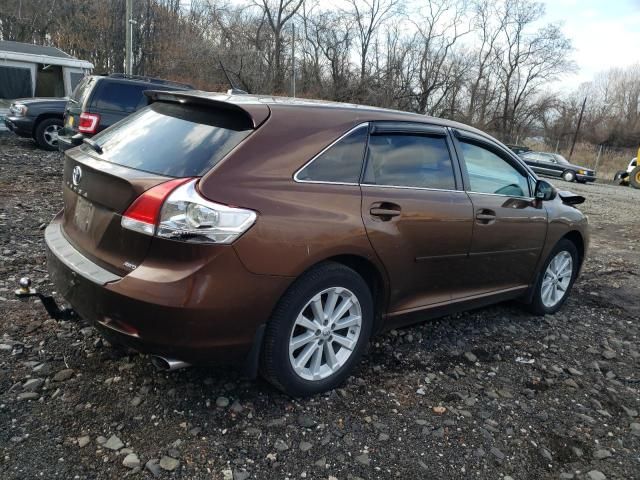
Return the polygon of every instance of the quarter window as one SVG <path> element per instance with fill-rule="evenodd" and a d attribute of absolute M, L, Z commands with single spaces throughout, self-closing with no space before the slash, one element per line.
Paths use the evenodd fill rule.
<path fill-rule="evenodd" d="M 384 135 L 372 135 L 369 140 L 368 157 L 364 183 L 376 185 L 400 186 L 420 188 L 447 189 L 455 189 L 455 181 L 451 158 L 445 137 L 402 134 L 388 134 Z"/>
<path fill-rule="evenodd" d="M 297 174 L 296 179 L 304 181 L 309 181 L 339 183 L 358 183 L 361 171 L 368 130 L 367 126 L 363 125 L 345 136 L 318 156 Z"/>
<path fill-rule="evenodd" d="M 526 176 L 521 173 L 506 160 L 486 149 L 477 145 L 463 141 L 460 141 L 469 179 L 470 190 L 474 192 L 526 197 L 530 196 L 529 187 Z"/>

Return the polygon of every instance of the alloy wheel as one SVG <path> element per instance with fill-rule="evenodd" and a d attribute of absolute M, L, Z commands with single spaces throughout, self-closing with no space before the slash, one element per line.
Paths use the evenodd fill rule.
<path fill-rule="evenodd" d="M 297 375 L 306 380 L 316 381 L 324 379 L 334 374 L 348 361 L 356 347 L 362 328 L 362 311 L 360 303 L 356 295 L 348 289 L 340 287 L 331 287 L 320 292 L 311 298 L 298 314 L 290 335 L 289 344 L 289 358 L 291 366 Z"/>
<path fill-rule="evenodd" d="M 55 125 L 50 125 L 46 127 L 43 133 L 44 138 L 46 143 L 52 147 L 56 147 L 58 140 L 58 133 L 62 126 L 53 124 Z"/>
<path fill-rule="evenodd" d="M 570 285 L 573 274 L 573 259 L 571 255 L 568 251 L 563 250 L 555 255 L 548 265 L 543 278 L 541 289 L 541 299 L 544 306 L 548 308 L 552 308 L 558 304 L 565 296 Z"/>

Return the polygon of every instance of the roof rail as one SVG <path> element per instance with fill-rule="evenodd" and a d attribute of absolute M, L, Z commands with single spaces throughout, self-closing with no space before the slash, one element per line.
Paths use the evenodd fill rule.
<path fill-rule="evenodd" d="M 113 73 L 107 76 L 111 78 L 119 78 L 136 80 L 140 80 L 155 84 L 173 86 L 186 87 L 191 89 L 195 88 L 192 85 L 153 77 L 137 75 L 131 75 L 123 73 Z"/>

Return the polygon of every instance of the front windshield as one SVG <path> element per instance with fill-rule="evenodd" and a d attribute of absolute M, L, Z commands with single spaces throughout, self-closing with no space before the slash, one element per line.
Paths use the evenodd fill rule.
<path fill-rule="evenodd" d="M 565 165 L 571 163 L 563 157 L 563 156 L 559 154 L 554 154 L 555 157 L 559 164 L 560 163 L 565 164 Z"/>

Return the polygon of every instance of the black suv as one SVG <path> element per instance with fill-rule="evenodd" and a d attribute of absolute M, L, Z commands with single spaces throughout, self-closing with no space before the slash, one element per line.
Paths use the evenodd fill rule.
<path fill-rule="evenodd" d="M 66 105 L 64 116 L 64 130 L 58 135 L 58 147 L 61 152 L 83 143 L 84 138 L 88 138 L 101 131 L 147 105 L 149 99 L 142 93 L 146 90 L 188 90 L 194 88 L 190 85 L 152 77 L 134 76 L 117 73 L 106 76 L 96 75 L 86 77 L 79 83 Z"/>

